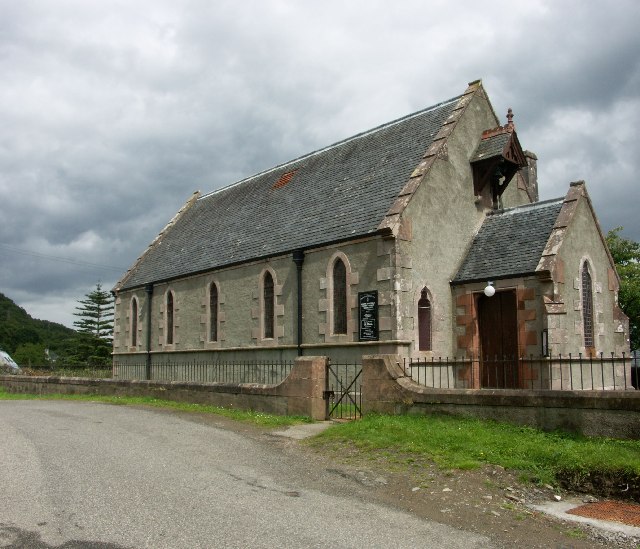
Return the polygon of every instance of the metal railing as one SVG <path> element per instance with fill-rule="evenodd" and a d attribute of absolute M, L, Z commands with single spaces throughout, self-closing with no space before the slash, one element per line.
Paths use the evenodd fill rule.
<path fill-rule="evenodd" d="M 544 357 L 492 358 L 468 357 L 454 358 L 404 359 L 404 372 L 420 385 L 432 388 L 463 389 L 477 388 L 498 389 L 555 390 L 623 390 L 640 388 L 640 352 L 636 351 L 630 354 L 586 356 L 572 354 Z M 193 361 L 188 363 L 168 362 L 151 363 L 150 370 L 145 362 L 132 363 L 114 362 L 113 368 L 44 367 L 23 369 L 22 373 L 28 375 L 68 377 L 109 378 L 129 380 L 191 381 L 195 382 L 248 383 L 272 385 L 282 382 L 291 372 L 294 361 L 257 361 L 219 362 Z M 327 394 L 333 393 L 346 404 L 345 413 L 349 414 L 353 398 L 358 408 L 361 397 L 361 365 L 331 363 L 328 377 Z M 333 413 L 339 416 L 342 409 L 336 408 Z"/>
<path fill-rule="evenodd" d="M 254 361 L 233 361 L 219 362 L 195 361 L 183 363 L 171 362 L 152 363 L 149 369 L 147 363 L 131 363 L 113 362 L 113 378 L 127 380 L 142 380 L 147 379 L 163 381 L 216 382 L 233 384 L 248 383 L 272 385 L 282 382 L 290 373 L 294 363 L 290 361 Z"/>
<path fill-rule="evenodd" d="M 404 359 L 404 371 L 416 382 L 429 388 L 463 389 L 477 388 L 496 389 L 557 390 L 617 390 L 638 389 L 640 362 L 640 353 L 616 355 L 613 353 L 606 355 L 602 353 L 596 356 L 573 355 L 573 354 L 542 357 L 527 356 L 515 357 L 468 357 L 456 358 Z"/>

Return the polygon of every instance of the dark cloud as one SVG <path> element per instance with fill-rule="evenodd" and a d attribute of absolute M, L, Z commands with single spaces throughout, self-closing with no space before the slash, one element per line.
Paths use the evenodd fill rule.
<path fill-rule="evenodd" d="M 77 262 L 120 268 L 129 266 L 195 190 L 206 192 L 462 92 L 470 80 L 482 78 L 500 118 L 513 106 L 522 145 L 538 154 L 542 197 L 565 195 L 570 180 L 585 179 L 604 230 L 623 224 L 627 235 L 640 241 L 640 220 L 634 177 L 640 167 L 636 152 L 640 122 L 640 44 L 635 27 L 640 11 L 636 1 L 597 3 L 539 1 L 516 4 L 502 0 L 483 2 L 350 2 L 295 3 L 278 0 L 238 2 L 193 0 L 175 2 L 142 0 L 132 4 L 74 0 L 29 1 L 4 4 L 0 28 L 0 122 L 4 130 L 0 136 L 0 241 L 15 249 L 0 248 L 0 290 L 38 316 L 71 324 L 74 302 L 99 282 L 111 287 L 120 272 Z"/>

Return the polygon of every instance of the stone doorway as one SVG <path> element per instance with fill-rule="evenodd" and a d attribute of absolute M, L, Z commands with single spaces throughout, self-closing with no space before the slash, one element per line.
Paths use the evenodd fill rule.
<path fill-rule="evenodd" d="M 497 291 L 494 296 L 479 295 L 477 303 L 478 325 L 480 343 L 481 383 L 481 388 L 518 388 L 520 384 L 518 364 L 518 335 L 517 312 L 517 298 L 515 290 Z"/>

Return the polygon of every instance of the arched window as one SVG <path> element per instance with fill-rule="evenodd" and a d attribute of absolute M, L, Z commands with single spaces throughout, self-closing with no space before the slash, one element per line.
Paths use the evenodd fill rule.
<path fill-rule="evenodd" d="M 131 330 L 130 339 L 132 348 L 137 346 L 138 317 L 138 305 L 137 298 L 133 297 L 131 301 L 131 308 L 130 312 L 131 320 Z"/>
<path fill-rule="evenodd" d="M 431 339 L 432 325 L 431 304 L 428 295 L 427 287 L 422 289 L 418 305 L 418 327 L 419 349 L 421 351 L 428 351 L 432 349 L 432 343 Z"/>
<path fill-rule="evenodd" d="M 582 309 L 583 315 L 584 343 L 586 348 L 594 348 L 594 333 L 593 310 L 592 278 L 586 260 L 583 266 L 581 279 L 582 281 Z"/>
<path fill-rule="evenodd" d="M 173 291 L 168 291 L 166 298 L 166 344 L 170 345 L 174 343 L 174 300 Z"/>
<path fill-rule="evenodd" d="M 274 282 L 271 273 L 267 271 L 264 276 L 263 283 L 263 311 L 264 333 L 264 339 L 270 339 L 274 338 L 274 296 Z"/>
<path fill-rule="evenodd" d="M 218 291 L 217 287 L 215 283 L 211 283 L 209 291 L 209 318 L 210 324 L 209 337 L 209 341 L 213 342 L 218 341 Z"/>
<path fill-rule="evenodd" d="M 339 257 L 335 262 L 333 268 L 333 334 L 347 334 L 347 277 L 346 266 Z"/>

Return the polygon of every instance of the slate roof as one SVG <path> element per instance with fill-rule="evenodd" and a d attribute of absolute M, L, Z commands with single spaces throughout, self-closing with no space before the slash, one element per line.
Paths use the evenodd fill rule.
<path fill-rule="evenodd" d="M 505 133 L 498 134 L 481 140 L 475 152 L 470 161 L 473 162 L 502 155 L 505 147 L 511 137 L 510 133 L 505 132 Z"/>
<path fill-rule="evenodd" d="M 148 283 L 173 279 L 255 259 L 283 254 L 299 248 L 309 248 L 374 233 L 443 124 L 451 114 L 462 95 L 363 133 L 198 198 L 147 251 L 119 285 L 120 289 L 138 287 Z"/>
<path fill-rule="evenodd" d="M 565 199 L 560 198 L 504 210 L 488 215 L 475 238 L 452 284 L 458 284 L 481 280 L 485 281 L 534 274 Z"/>

